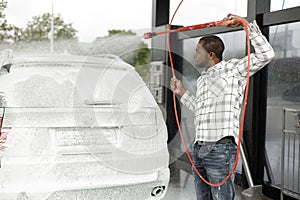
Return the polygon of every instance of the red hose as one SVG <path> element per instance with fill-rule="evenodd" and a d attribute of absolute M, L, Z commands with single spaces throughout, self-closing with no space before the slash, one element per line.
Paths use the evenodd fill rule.
<path fill-rule="evenodd" d="M 221 21 L 208 22 L 208 23 L 193 25 L 182 27 L 175 29 L 171 29 L 173 30 L 168 29 L 167 31 L 155 32 L 148 32 L 144 33 L 143 37 L 146 39 L 149 39 L 155 36 L 170 33 L 181 32 L 193 30 L 204 28 L 212 27 L 217 26 L 221 26 L 229 25 L 233 23 L 234 22 L 229 20 L 229 21 L 219 20 Z"/>
<path fill-rule="evenodd" d="M 232 169 L 228 175 L 225 179 L 218 183 L 211 183 L 204 178 L 200 173 L 195 165 L 186 145 L 186 143 L 183 135 L 178 116 L 176 102 L 176 94 L 177 93 L 173 92 L 173 97 L 174 109 L 176 121 L 180 134 L 181 139 L 185 149 L 185 151 L 191 164 L 193 168 L 197 174 L 201 179 L 204 182 L 208 185 L 216 187 L 221 185 L 225 183 L 232 175 L 237 167 L 239 154 L 240 152 L 242 135 L 243 131 L 243 126 L 245 117 L 246 107 L 248 97 L 248 93 L 250 76 L 250 44 L 249 33 L 247 24 L 245 20 L 239 20 L 240 23 L 242 23 L 245 29 L 246 33 L 247 44 L 248 62 L 248 67 L 246 81 L 246 86 L 245 90 L 243 107 L 239 133 L 237 149 L 236 156 L 236 161 Z M 172 71 L 172 76 L 175 77 L 174 65 L 170 48 L 170 33 L 172 32 L 170 28 L 171 28 L 173 20 L 177 12 L 183 1 L 184 0 L 181 0 L 171 19 L 167 33 L 168 33 L 168 52 L 170 60 L 170 63 Z M 223 20 L 224 24 L 220 23 L 222 21 L 219 21 L 217 25 L 231 24 L 230 23 L 229 21 L 224 21 Z M 162 33 L 164 32 L 160 33 L 158 34 L 164 34 Z"/>

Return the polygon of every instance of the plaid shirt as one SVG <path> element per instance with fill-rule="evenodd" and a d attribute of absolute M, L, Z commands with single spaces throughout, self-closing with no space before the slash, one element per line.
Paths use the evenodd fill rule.
<path fill-rule="evenodd" d="M 194 122 L 196 130 L 196 135 L 195 142 L 198 141 L 215 142 L 226 136 L 234 136 L 237 143 L 239 131 L 240 116 L 244 94 L 248 67 L 247 62 L 247 56 L 241 59 L 232 59 L 228 61 L 222 61 L 202 72 L 201 76 L 197 79 L 197 89 L 196 96 L 193 95 L 187 90 L 181 99 L 181 103 L 183 104 L 195 113 Z M 253 23 L 249 23 L 249 34 L 252 46 L 254 47 L 255 53 L 251 53 L 251 67 L 250 69 L 251 75 L 253 74 L 269 63 L 274 56 L 274 52 L 271 46 L 261 32 L 255 21 Z"/>

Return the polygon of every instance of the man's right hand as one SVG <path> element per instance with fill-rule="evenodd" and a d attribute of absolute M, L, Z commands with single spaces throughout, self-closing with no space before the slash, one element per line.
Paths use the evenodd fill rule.
<path fill-rule="evenodd" d="M 171 90 L 177 94 L 181 95 L 182 96 L 186 91 L 186 90 L 183 85 L 181 80 L 180 80 L 175 77 L 174 77 L 172 78 L 171 79 L 170 84 Z"/>
<path fill-rule="evenodd" d="M 245 21 L 246 25 L 247 24 L 249 23 L 247 19 L 244 18 L 237 15 L 231 14 L 229 14 L 222 20 L 229 21 L 233 20 L 233 24 L 227 25 L 227 27 L 230 27 L 235 28 L 241 26 L 243 26 L 243 23 L 240 22 Z"/>

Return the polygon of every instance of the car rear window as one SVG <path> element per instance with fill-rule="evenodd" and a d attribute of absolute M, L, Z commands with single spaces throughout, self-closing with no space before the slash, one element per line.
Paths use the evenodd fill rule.
<path fill-rule="evenodd" d="M 101 63 L 69 63 L 65 62 L 59 63 L 46 63 L 40 62 L 38 63 L 20 63 L 12 65 L 10 69 L 10 73 L 4 75 L 0 77 L 0 101 L 8 107 L 45 107 L 49 108 L 56 107 L 77 107 L 86 106 L 85 102 L 88 100 L 94 100 L 106 102 L 122 102 L 126 103 L 132 94 L 136 93 L 135 88 L 146 87 L 144 83 L 133 67 L 127 65 L 121 62 Z M 144 96 L 149 100 L 149 95 Z"/>

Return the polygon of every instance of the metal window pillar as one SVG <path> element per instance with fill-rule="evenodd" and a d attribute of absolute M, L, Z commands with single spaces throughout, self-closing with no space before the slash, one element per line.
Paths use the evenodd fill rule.
<path fill-rule="evenodd" d="M 244 144 L 247 157 L 254 184 L 257 185 L 262 185 L 264 178 L 265 154 L 266 123 L 266 115 L 267 93 L 267 67 L 264 68 L 251 77 L 249 89 L 249 93 L 247 107 L 245 122 L 244 127 Z M 268 12 L 270 8 L 270 0 L 253 0 L 248 2 L 248 8 L 247 19 L 250 21 L 255 20 L 265 36 L 268 38 L 268 28 L 263 28 L 263 13 Z"/>
<path fill-rule="evenodd" d="M 167 45 L 168 45 L 168 34 L 163 34 L 152 38 L 151 43 L 152 47 L 151 52 L 151 61 L 153 62 L 157 61 L 162 62 L 165 66 L 164 81 L 164 102 L 160 105 L 163 110 L 165 115 L 164 115 L 168 131 L 168 147 L 170 155 L 170 173 L 172 174 L 171 178 L 173 182 L 180 182 L 180 170 L 172 160 L 176 160 L 176 149 L 180 149 L 181 143 L 180 139 L 175 135 L 179 134 L 174 111 L 173 96 L 173 92 L 169 89 L 169 85 L 172 74 L 170 63 L 170 58 L 169 58 Z M 160 31 L 166 31 L 169 25 L 169 18 L 170 0 L 153 0 L 152 21 L 152 26 L 153 32 Z M 177 77 L 179 77 L 182 72 L 182 57 L 183 44 L 182 40 L 178 40 L 178 34 L 173 32 L 170 36 L 170 46 L 172 55 L 174 67 L 175 72 L 178 73 Z M 176 100 L 177 111 L 179 119 L 181 118 L 180 102 Z M 172 26 L 172 28 L 177 28 L 176 26 Z M 188 169 L 191 166 L 187 166 Z"/>
<path fill-rule="evenodd" d="M 172 91 L 168 89 L 170 81 L 172 75 L 169 57 L 168 53 L 167 42 L 168 38 L 166 34 L 152 38 L 152 42 L 151 61 L 162 61 L 166 65 L 165 74 L 164 87 L 165 85 L 165 99 L 163 105 L 166 112 L 165 117 L 168 130 L 168 142 L 173 139 L 178 132 L 174 111 L 173 100 L 173 95 Z M 169 17 L 170 1 L 168 0 L 163 1 L 159 0 L 153 0 L 152 21 L 153 30 L 167 30 L 169 22 Z M 170 43 L 172 55 L 174 66 L 175 71 L 181 74 L 182 70 L 182 51 L 183 47 L 182 45 L 182 41 L 178 40 L 178 34 L 173 32 L 170 36 Z M 180 104 L 177 100 L 177 105 L 179 117 L 180 117 Z M 179 28 L 174 26 L 171 28 Z"/>
<path fill-rule="evenodd" d="M 157 27 L 168 24 L 169 23 L 169 19 L 170 1 L 168 0 L 153 0 L 152 11 L 152 27 Z"/>

